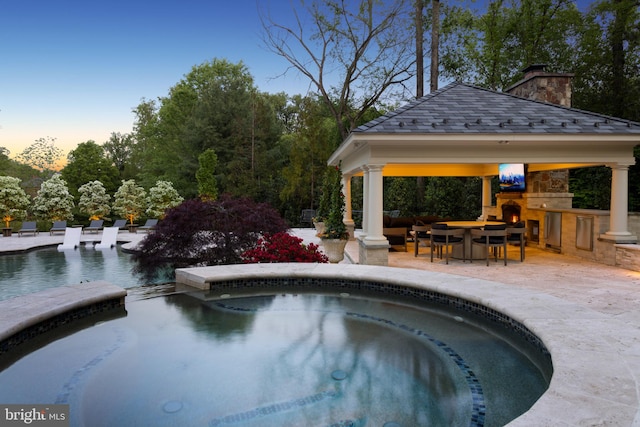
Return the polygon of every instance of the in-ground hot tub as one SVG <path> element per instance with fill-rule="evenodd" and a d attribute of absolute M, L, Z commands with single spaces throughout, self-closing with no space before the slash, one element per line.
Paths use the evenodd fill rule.
<path fill-rule="evenodd" d="M 127 317 L 104 321 L 33 351 L 0 373 L 0 383 L 13 385 L 11 389 L 0 390 L 0 401 L 11 403 L 30 401 L 69 404 L 72 425 L 110 426 L 145 425 L 228 425 L 251 426 L 346 425 L 502 425 L 529 408 L 546 388 L 551 369 L 547 355 L 532 343 L 472 312 L 416 300 L 394 285 L 382 292 L 376 284 L 359 282 L 353 287 L 327 280 L 297 278 L 269 280 L 266 288 L 254 282 L 248 289 L 235 282 L 219 291 L 177 294 L 127 303 Z"/>

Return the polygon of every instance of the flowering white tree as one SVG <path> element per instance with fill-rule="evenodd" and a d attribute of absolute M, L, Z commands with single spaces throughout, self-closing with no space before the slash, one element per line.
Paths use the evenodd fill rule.
<path fill-rule="evenodd" d="M 7 176 L 0 176 L 0 213 L 7 228 L 10 228 L 10 222 L 15 219 L 20 219 L 26 217 L 26 210 L 29 206 L 31 202 L 28 196 L 20 186 L 20 179 L 18 178 Z"/>
<path fill-rule="evenodd" d="M 95 180 L 82 185 L 78 190 L 80 197 L 78 205 L 81 211 L 88 214 L 90 220 L 97 220 L 103 218 L 109 214 L 111 210 L 110 203 L 110 197 L 101 181 Z"/>
<path fill-rule="evenodd" d="M 37 216 L 43 219 L 48 219 L 52 221 L 61 220 L 72 220 L 73 216 L 72 211 L 75 205 L 73 196 L 70 193 L 66 183 L 58 173 L 51 178 L 43 183 L 34 200 L 34 209 Z"/>
<path fill-rule="evenodd" d="M 184 200 L 174 188 L 171 182 L 159 180 L 154 187 L 152 187 L 149 191 L 147 215 L 154 218 L 164 218 L 166 210 L 179 205 Z"/>
<path fill-rule="evenodd" d="M 16 160 L 31 166 L 44 172 L 48 176 L 54 175 L 55 164 L 62 155 L 63 154 L 63 150 L 55 146 L 56 138 L 46 137 L 37 140 L 22 152 L 16 156 Z"/>
<path fill-rule="evenodd" d="M 143 187 L 137 185 L 134 179 L 130 180 L 123 180 L 121 185 L 115 194 L 114 197 L 113 211 L 118 214 L 126 218 L 133 224 L 134 220 L 146 211 L 146 193 Z"/>

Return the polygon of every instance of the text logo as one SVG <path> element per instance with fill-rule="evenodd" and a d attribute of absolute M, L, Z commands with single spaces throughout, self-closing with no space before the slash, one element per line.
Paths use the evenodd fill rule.
<path fill-rule="evenodd" d="M 69 405 L 27 405 L 12 404 L 10 405 L 0 405 L 0 427 L 21 426 L 54 427 L 69 427 Z"/>

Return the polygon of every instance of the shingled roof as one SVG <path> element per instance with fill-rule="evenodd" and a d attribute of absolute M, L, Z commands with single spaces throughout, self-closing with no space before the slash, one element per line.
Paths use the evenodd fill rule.
<path fill-rule="evenodd" d="M 598 134 L 640 134 L 640 123 L 607 116 L 590 112 L 522 98 L 513 95 L 493 91 L 458 82 L 454 82 L 441 89 L 414 101 L 394 111 L 384 115 L 361 126 L 352 131 L 354 135 L 359 133 L 374 134 L 439 134 L 443 133 L 470 134 Z"/>

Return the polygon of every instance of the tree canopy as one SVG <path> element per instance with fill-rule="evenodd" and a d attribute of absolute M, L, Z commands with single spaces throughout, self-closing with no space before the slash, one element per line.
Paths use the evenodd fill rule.
<path fill-rule="evenodd" d="M 388 99 L 405 99 L 404 84 L 415 75 L 413 46 L 412 17 L 412 2 L 405 0 L 390 2 L 363 0 L 355 2 L 315 1 L 300 3 L 300 7 L 295 9 L 295 21 L 293 25 L 283 24 L 267 13 L 262 13 L 263 39 L 265 44 L 272 52 L 288 61 L 289 65 L 308 79 L 313 90 L 322 98 L 336 123 L 341 139 L 346 138 L 349 132 L 359 124 L 366 113 Z"/>
<path fill-rule="evenodd" d="M 20 186 L 20 179 L 8 176 L 0 176 L 0 216 L 1 214 L 6 227 L 10 227 L 10 222 L 16 219 L 21 219 L 25 217 L 27 208 L 31 205 L 31 201 L 24 191 Z"/>
<path fill-rule="evenodd" d="M 353 128 L 373 119 L 411 98 L 419 46 L 429 46 L 430 33 L 439 37 L 439 70 L 443 80 L 458 79 L 501 91 L 521 78 L 522 69 L 534 63 L 546 63 L 548 71 L 573 72 L 573 107 L 640 121 L 640 15 L 637 0 L 598 0 L 586 7 L 569 0 L 495 0 L 476 7 L 468 2 L 427 2 L 406 0 L 391 2 L 364 0 L 349 2 L 312 0 L 292 3 L 293 21 L 269 14 L 268 8 L 260 10 L 265 47 L 289 63 L 281 78 L 295 71 L 309 82 L 309 93 L 299 95 L 270 94 L 259 91 L 246 64 L 216 57 L 193 67 L 161 98 L 142 101 L 133 109 L 135 120 L 131 134 L 114 133 L 101 146 L 93 141 L 82 142 L 69 154 L 68 162 L 61 173 L 75 197 L 80 186 L 99 179 L 109 195 L 114 195 L 120 180 L 134 179 L 146 192 L 158 181 L 168 181 L 184 199 L 228 193 L 270 203 L 292 224 L 296 224 L 302 209 L 318 208 L 320 180 L 329 156 Z M 442 187 L 479 191 L 476 183 L 419 178 L 415 186 L 401 179 L 386 181 L 385 206 L 420 213 L 434 209 L 475 211 L 475 193 L 459 203 L 439 199 L 438 192 Z M 34 195 L 44 177 L 49 177 L 56 152 L 53 137 L 41 138 L 14 161 L 6 150 L 0 150 L 0 174 L 18 176 L 26 193 Z M 593 168 L 570 171 L 575 207 L 607 207 L 610 170 Z M 640 211 L 637 187 L 640 180 L 640 166 L 632 166 L 629 171 L 630 209 Z M 362 181 L 355 177 L 352 187 L 354 207 L 361 203 Z M 439 31 L 429 32 L 434 12 L 440 15 Z M 217 161 L 200 162 L 214 153 Z M 416 34 L 423 34 L 425 44 L 415 40 Z M 415 17 L 417 10 L 425 14 L 424 19 Z M 416 194 L 408 199 L 403 197 L 415 189 Z M 424 32 L 414 27 L 422 21 Z"/>
<path fill-rule="evenodd" d="M 576 60 L 577 46 L 577 37 L 582 27 L 582 16 L 575 3 L 569 0 L 497 0 L 489 2 L 485 13 L 475 15 L 466 10 L 459 16 L 448 16 L 446 28 L 451 29 L 445 35 L 445 40 L 453 39 L 460 44 L 445 43 L 442 59 L 443 74 L 448 77 L 466 81 L 495 90 L 503 90 L 521 78 L 523 69 L 532 64 L 547 64 L 550 71 L 566 71 L 571 69 Z"/>
<path fill-rule="evenodd" d="M 147 207 L 146 192 L 144 188 L 136 184 L 135 180 L 131 180 L 123 180 L 121 185 L 118 189 L 114 196 L 114 202 L 112 208 L 115 213 L 124 217 L 129 220 L 132 225 L 135 220 L 145 213 Z"/>
<path fill-rule="evenodd" d="M 49 177 L 53 174 L 58 160 L 62 157 L 63 151 L 55 145 L 56 138 L 47 137 L 45 138 L 40 138 L 16 156 L 16 159 L 43 172 Z"/>
<path fill-rule="evenodd" d="M 200 154 L 198 158 L 199 167 L 196 173 L 196 177 L 198 184 L 198 194 L 201 198 L 209 200 L 216 200 L 218 193 L 217 183 L 215 173 L 218 163 L 218 158 L 213 149 L 209 148 Z"/>
<path fill-rule="evenodd" d="M 69 220 L 73 219 L 74 198 L 70 193 L 66 183 L 58 173 L 43 183 L 34 200 L 33 207 L 36 215 L 40 218 L 52 221 L 61 220 Z"/>
<path fill-rule="evenodd" d="M 110 138 L 102 146 L 106 154 L 107 159 L 116 167 L 120 174 L 120 178 L 125 178 L 125 172 L 131 161 L 132 152 L 134 147 L 134 140 L 132 134 L 122 134 L 119 132 L 112 132 Z"/>
<path fill-rule="evenodd" d="M 79 144 L 68 155 L 68 162 L 61 172 L 62 178 L 66 181 L 69 186 L 69 190 L 74 197 L 79 197 L 78 189 L 83 185 L 92 181 L 100 181 L 106 189 L 107 193 L 112 194 L 117 189 L 119 173 L 117 169 L 110 160 L 106 157 L 104 149 L 94 141 L 90 140 Z"/>
<path fill-rule="evenodd" d="M 77 190 L 80 195 L 78 206 L 79 209 L 86 214 L 90 220 L 96 220 L 107 217 L 111 211 L 110 202 L 110 196 L 107 192 L 103 184 L 100 181 L 94 180 L 83 185 Z"/>
<path fill-rule="evenodd" d="M 253 78 L 243 63 L 233 64 L 223 59 L 215 59 L 194 67 L 181 81 L 171 88 L 167 97 L 160 98 L 158 106 L 155 102 L 145 102 L 136 109 L 137 118 L 134 136 L 140 149 L 134 149 L 132 156 L 137 159 L 142 184 L 149 186 L 158 179 L 170 181 L 184 197 L 195 197 L 197 193 L 197 180 L 194 172 L 199 168 L 198 158 L 206 150 L 213 149 L 218 159 L 218 166 L 215 177 L 219 191 L 255 196 L 261 193 L 261 185 L 269 180 L 273 173 L 268 162 L 267 152 L 277 142 L 281 129 L 276 118 L 276 112 L 282 102 L 279 97 L 260 93 L 254 86 Z"/>
<path fill-rule="evenodd" d="M 0 147 L 0 176 L 8 176 L 15 177 L 24 182 L 30 180 L 40 180 L 42 177 L 42 172 L 26 164 L 20 162 L 8 157 L 10 153 L 8 149 L 4 147 Z"/>
<path fill-rule="evenodd" d="M 147 201 L 147 208 L 146 213 L 148 217 L 163 219 L 167 210 L 180 204 L 184 200 L 173 187 L 171 182 L 161 180 L 156 182 L 155 186 L 149 189 Z"/>

